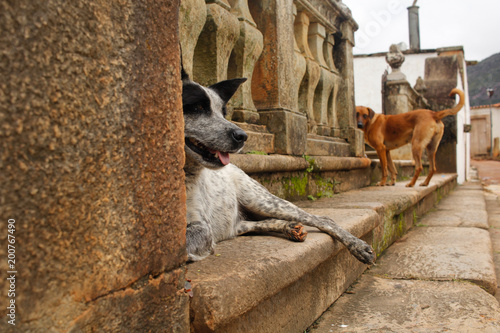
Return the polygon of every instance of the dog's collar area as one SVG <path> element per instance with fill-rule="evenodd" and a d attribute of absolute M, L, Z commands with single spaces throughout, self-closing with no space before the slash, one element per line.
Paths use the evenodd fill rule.
<path fill-rule="evenodd" d="M 229 164 L 229 153 L 210 149 L 197 140 L 193 138 L 189 138 L 185 137 L 185 145 L 195 153 L 201 156 L 205 162 L 212 164 L 214 166 L 221 167 Z"/>

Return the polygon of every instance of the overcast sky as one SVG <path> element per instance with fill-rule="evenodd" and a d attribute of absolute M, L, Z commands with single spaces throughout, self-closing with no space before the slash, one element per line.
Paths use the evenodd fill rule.
<path fill-rule="evenodd" d="M 433 49 L 441 47 L 464 46 L 466 60 L 482 60 L 500 51 L 500 0 L 418 0 L 416 5 L 420 7 L 419 11 L 420 23 L 420 43 L 421 49 Z M 342 0 L 351 9 L 354 18 L 359 25 L 359 29 L 356 33 L 356 46 L 354 50 L 355 54 L 367 54 L 379 52 L 388 52 L 390 44 L 396 44 L 403 42 L 409 45 L 407 7 L 411 6 L 414 0 Z"/>

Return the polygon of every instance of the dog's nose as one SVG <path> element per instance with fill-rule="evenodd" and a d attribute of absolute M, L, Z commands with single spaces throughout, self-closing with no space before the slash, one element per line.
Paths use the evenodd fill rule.
<path fill-rule="evenodd" d="M 359 129 L 363 129 L 363 123 L 362 122 L 358 122 L 357 125 L 357 126 Z"/>
<path fill-rule="evenodd" d="M 242 143 L 247 140 L 248 136 L 244 131 L 240 129 L 237 129 L 233 131 L 232 136 L 233 140 L 237 143 Z"/>

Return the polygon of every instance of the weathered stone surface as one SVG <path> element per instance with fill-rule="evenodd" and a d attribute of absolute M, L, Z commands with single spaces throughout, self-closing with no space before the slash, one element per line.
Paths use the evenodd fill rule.
<path fill-rule="evenodd" d="M 334 241 L 327 235 L 317 231 L 313 228 L 308 228 L 309 235 L 304 243 L 293 243 L 279 236 L 244 236 L 218 244 L 213 255 L 203 261 L 194 263 L 188 265 L 188 276 L 192 281 L 194 288 L 194 296 L 191 303 L 192 327 L 196 332 L 287 332 L 302 331 L 315 320 L 364 269 L 338 242 Z M 354 196 L 344 193 L 332 198 L 316 200 L 306 208 L 303 201 L 297 204 L 313 214 L 330 216 L 339 224 L 357 236 L 365 235 L 364 239 L 375 246 L 380 240 L 376 230 L 395 217 L 395 211 L 388 207 L 396 206 L 390 203 L 396 196 L 379 201 L 381 192 L 386 193 L 385 188 L 374 187 L 352 192 L 356 192 Z M 432 194 L 439 190 L 437 185 L 430 189 L 419 189 L 420 201 L 413 201 L 413 197 L 405 197 L 404 201 L 412 201 L 395 205 L 405 207 L 411 217 L 415 206 L 432 207 L 421 202 L 431 198 L 435 203 L 437 196 Z M 454 184 L 455 176 L 449 176 L 439 184 L 441 191 L 449 184 Z M 398 187 L 399 195 L 408 188 Z M 336 209 L 331 208 L 339 201 Z"/>
<path fill-rule="evenodd" d="M 257 123 L 259 118 L 258 114 L 252 99 L 251 85 L 254 67 L 263 49 L 263 34 L 258 30 L 249 10 L 247 0 L 230 0 L 231 8 L 231 12 L 236 16 L 240 22 L 240 34 L 229 60 L 228 78 L 244 77 L 248 79 L 248 83 L 241 86 L 230 101 L 230 109 L 233 108 L 232 120 L 251 123 Z"/>
<path fill-rule="evenodd" d="M 389 248 L 379 262 L 377 266 L 372 269 L 371 274 L 381 274 L 393 278 L 418 279 L 448 281 L 459 279 L 474 282 L 489 292 L 494 295 L 496 291 L 496 279 L 492 255 L 492 246 L 488 231 L 476 228 L 436 227 L 421 227 L 415 229 Z"/>
<path fill-rule="evenodd" d="M 182 65 L 187 74 L 191 77 L 193 77 L 193 65 L 195 48 L 200 34 L 205 24 L 207 15 L 207 11 L 204 0 L 180 0 L 179 19 L 179 38 L 181 46 L 182 56 Z"/>
<path fill-rule="evenodd" d="M 309 235 L 304 243 L 295 243 L 278 236 L 246 236 L 223 242 L 218 244 L 213 255 L 202 261 L 189 264 L 187 278 L 192 281 L 194 296 L 191 301 L 192 325 L 196 332 L 212 331 L 233 332 L 289 332 L 304 329 L 332 303 L 340 294 L 366 267 L 353 258 L 341 244 L 330 237 L 314 228 L 308 228 Z M 332 217 L 343 227 L 359 237 L 368 233 L 378 223 L 378 215 L 370 210 L 319 209 L 310 211 Z M 271 311 L 274 316 L 263 316 Z"/>
<path fill-rule="evenodd" d="M 380 212 L 387 211 L 391 211 L 393 215 L 397 215 L 418 202 L 430 194 L 434 193 L 438 188 L 442 189 L 448 184 L 452 184 L 457 175 L 444 175 L 440 178 L 438 174 L 431 182 L 428 187 L 422 187 L 408 188 L 404 186 L 409 182 L 397 182 L 395 186 L 390 186 L 380 187 L 376 186 L 350 191 L 331 199 L 326 199 L 314 201 L 299 201 L 300 207 L 317 208 L 329 207 L 331 208 L 346 207 L 354 208 L 358 207 L 365 208 L 368 206 L 376 209 Z"/>
<path fill-rule="evenodd" d="M 199 37 L 195 48 L 193 68 L 193 80 L 205 85 L 210 85 L 223 80 L 227 79 L 228 67 L 229 59 L 234 46 L 239 38 L 240 34 L 240 24 L 237 17 L 230 13 L 230 5 L 226 2 L 219 1 L 215 2 L 210 2 L 206 4 L 207 12 L 206 23 Z"/>
<path fill-rule="evenodd" d="M 308 155 L 329 156 L 338 156 L 347 157 L 351 155 L 350 149 L 350 145 L 342 139 L 333 138 L 309 134 L 307 136 L 307 147 L 306 152 Z"/>
<path fill-rule="evenodd" d="M 185 333 L 189 331 L 189 295 L 184 292 L 185 282 L 185 268 L 180 268 L 167 273 L 163 273 L 156 277 L 146 276 L 132 285 L 102 297 L 90 303 L 88 309 L 69 326 L 70 332 L 153 332 L 174 332 Z M 51 327 L 50 323 L 45 327 Z"/>
<path fill-rule="evenodd" d="M 439 56 L 426 59 L 425 66 L 425 76 L 424 81 L 427 88 L 425 96 L 429 103 L 431 110 L 438 111 L 450 108 L 455 104 L 455 99 L 449 97 L 449 92 L 458 85 L 459 72 L 462 71 L 459 64 L 458 57 L 456 56 Z M 456 172 L 457 168 L 456 148 L 457 138 L 457 123 L 456 116 L 448 116 L 442 120 L 445 126 L 443 137 L 436 155 L 436 164 L 437 172 Z"/>
<path fill-rule="evenodd" d="M 397 172 L 397 181 L 399 181 L 413 177 L 415 168 L 414 169 L 415 162 L 412 160 L 396 160 L 394 162 Z M 375 185 L 375 184 L 381 180 L 382 174 L 380 163 L 380 159 L 372 159 L 372 163 L 371 166 L 372 170 L 371 179 L 371 184 Z M 424 165 L 424 169 L 421 173 L 422 176 L 426 175 L 428 170 L 428 166 Z"/>
<path fill-rule="evenodd" d="M 438 208 L 440 210 L 457 210 L 457 208 L 463 211 L 475 210 L 486 211 L 486 206 L 485 201 L 482 189 L 473 190 L 471 189 L 462 189 L 462 186 L 459 186 L 455 191 L 441 201 Z"/>
<path fill-rule="evenodd" d="M 273 0 L 268 2 L 252 1 L 249 2 L 249 7 L 258 28 L 264 36 L 264 47 L 261 56 L 255 65 L 254 76 L 252 83 L 252 89 L 254 102 L 258 110 L 280 109 L 291 110 L 292 102 L 293 99 L 291 95 L 293 76 L 294 54 L 293 25 L 293 10 L 292 3 L 287 0 Z"/>
<path fill-rule="evenodd" d="M 184 162 L 178 37 L 177 32 L 179 1 L 161 2 L 147 1 L 82 1 L 74 2 L 54 1 L 36 2 L 30 1 L 0 2 L 1 91 L 0 96 L 0 202 L 1 228 L 5 231 L 8 217 L 16 220 L 16 263 L 18 284 L 16 285 L 17 331 L 45 332 L 49 329 L 64 330 L 90 307 L 92 301 L 122 289 L 151 274 L 156 275 L 179 267 L 185 260 L 185 203 L 183 166 Z M 149 320 L 169 328 L 168 319 L 157 315 Z M 5 319 L 7 297 L 0 297 L 1 315 Z M 105 320 L 125 320 L 119 312 Z M 5 296 L 6 279 L 0 279 L 0 289 Z M 96 311 L 94 320 L 102 320 L 106 313 Z M 171 286 L 172 298 L 180 289 L 176 284 Z M 0 255 L 5 259 L 7 247 L 1 246 Z M 0 331 L 6 331 L 6 320 L 1 320 Z M 0 243 L 6 244 L 6 232 L 0 236 Z M 131 321 L 138 319 L 129 311 Z"/>
<path fill-rule="evenodd" d="M 483 332 L 492 333 L 500 331 L 500 308 L 494 298 L 479 287 L 465 282 L 445 282 L 410 280 L 394 280 L 364 275 L 357 284 L 354 284 L 350 292 L 343 295 L 323 316 L 310 332 L 314 333 L 345 332 L 442 332 Z"/>
<path fill-rule="evenodd" d="M 481 187 L 475 189 L 459 186 L 455 191 L 441 201 L 436 211 L 430 213 L 423 217 L 419 222 L 420 225 L 427 226 L 471 227 L 488 229 L 489 227 L 484 196 Z"/>
<path fill-rule="evenodd" d="M 485 210 L 472 209 L 474 210 L 461 211 L 453 210 L 439 210 L 428 214 L 419 221 L 419 225 L 433 227 L 437 226 L 448 227 L 472 227 L 485 229 L 489 229 L 488 220 L 488 216 Z"/>
<path fill-rule="evenodd" d="M 305 152 L 307 129 L 307 121 L 306 117 L 300 114 L 291 112 L 284 110 L 260 110 L 260 122 L 266 125 L 270 132 L 275 135 L 275 153 L 300 156 Z"/>
<path fill-rule="evenodd" d="M 491 193 L 486 191 L 485 195 L 486 207 L 488 214 L 488 220 L 490 228 L 489 231 L 492 243 L 493 249 L 493 256 L 495 267 L 496 274 L 497 278 L 497 292 L 495 296 L 498 301 L 500 301 L 500 293 L 498 290 L 500 282 L 500 216 L 500 186 L 496 185 L 495 191 L 489 186 L 484 188 L 487 189 L 492 190 Z"/>
<path fill-rule="evenodd" d="M 302 200 L 310 195 L 315 198 L 322 197 L 330 197 L 337 193 L 343 192 L 369 185 L 370 181 L 370 175 L 367 171 L 371 160 L 364 158 L 334 157 L 326 156 L 309 156 L 304 158 L 280 155 L 236 154 L 231 156 L 231 161 L 262 184 L 273 194 L 288 200 Z"/>
<path fill-rule="evenodd" d="M 274 135 L 267 130 L 266 126 L 262 125 L 258 125 L 247 123 L 236 123 L 236 125 L 242 129 L 247 133 L 248 137 L 243 148 L 239 153 L 258 153 L 260 154 L 265 153 L 267 154 L 274 153 L 275 150 L 274 145 Z"/>

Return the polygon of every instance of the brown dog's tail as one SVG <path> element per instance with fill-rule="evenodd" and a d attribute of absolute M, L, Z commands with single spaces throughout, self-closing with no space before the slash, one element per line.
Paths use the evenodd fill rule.
<path fill-rule="evenodd" d="M 460 90 L 456 88 L 454 88 L 450 93 L 449 95 L 450 97 L 458 94 L 459 96 L 459 100 L 458 104 L 453 107 L 454 108 L 444 110 L 437 112 L 435 112 L 434 117 L 436 120 L 440 120 L 447 116 L 456 114 L 461 110 L 465 103 L 465 99 L 463 91 Z"/>

